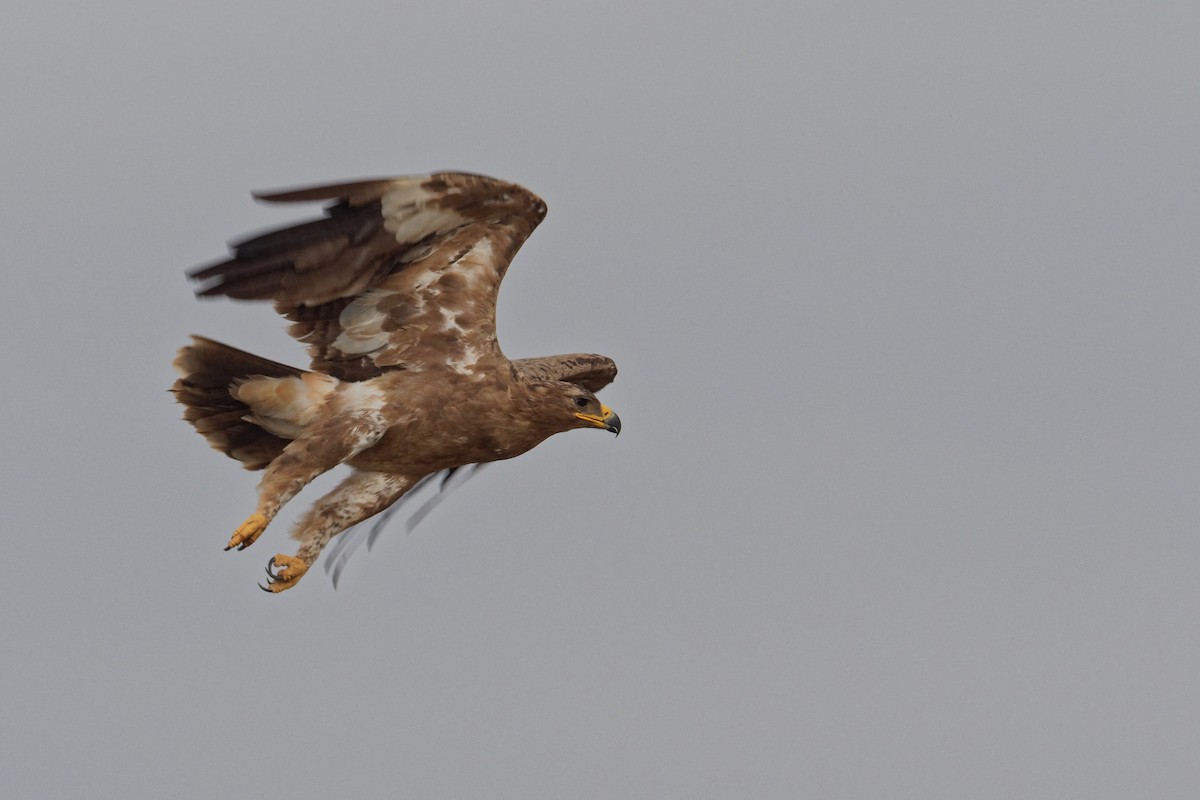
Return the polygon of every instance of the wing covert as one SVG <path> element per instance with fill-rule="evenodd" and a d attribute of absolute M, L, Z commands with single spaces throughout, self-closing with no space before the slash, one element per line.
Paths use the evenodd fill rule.
<path fill-rule="evenodd" d="M 615 379 L 617 368 L 614 360 L 601 355 L 576 353 L 543 357 L 519 359 L 512 362 L 514 368 L 522 379 L 531 380 L 564 381 L 577 384 L 594 393 L 605 387 Z"/>
<path fill-rule="evenodd" d="M 347 381 L 368 378 L 388 368 L 422 369 L 441 366 L 466 372 L 500 354 L 495 339 L 495 301 L 501 281 L 513 256 L 545 215 L 545 202 L 521 186 L 482 176 L 463 173 L 437 173 L 430 175 L 363 181 L 254 195 L 267 202 L 331 201 L 324 218 L 260 234 L 231 244 L 232 257 L 193 272 L 191 277 L 202 282 L 198 295 L 273 301 L 277 310 L 294 323 L 288 332 L 308 345 L 313 368 Z"/>

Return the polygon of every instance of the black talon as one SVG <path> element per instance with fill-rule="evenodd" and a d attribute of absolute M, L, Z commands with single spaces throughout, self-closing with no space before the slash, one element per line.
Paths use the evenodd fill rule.
<path fill-rule="evenodd" d="M 225 552 L 228 552 L 231 548 L 232 550 L 233 545 L 228 545 L 223 548 Z"/>
<path fill-rule="evenodd" d="M 268 593 L 272 593 L 273 594 L 272 590 L 264 586 L 260 583 L 258 584 L 259 588 Z"/>
<path fill-rule="evenodd" d="M 275 583 L 279 578 L 279 576 L 271 572 L 270 567 L 265 568 L 266 575 L 267 573 L 269 583 Z"/>

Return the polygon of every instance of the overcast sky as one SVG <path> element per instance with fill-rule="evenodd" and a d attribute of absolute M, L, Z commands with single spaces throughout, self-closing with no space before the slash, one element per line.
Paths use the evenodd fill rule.
<path fill-rule="evenodd" d="M 222 798 L 1065 798 L 1193 797 L 1200 778 L 1199 415 L 1200 5 L 1188 2 L 632 3 L 18 3 L 0 26 L 0 179 L 4 577 L 0 584 L 0 791 L 7 797 Z M 254 508 L 256 476 L 206 447 L 168 395 L 174 351 L 195 332 L 298 366 L 305 356 L 267 305 L 195 301 L 183 271 L 222 255 L 226 240 L 309 213 L 254 205 L 249 190 L 450 168 L 487 173 L 531 187 L 551 212 L 515 260 L 499 298 L 500 342 L 511 357 L 589 350 L 614 357 L 621 375 L 602 397 L 622 415 L 622 437 L 577 430 L 477 476 L 406 537 L 398 520 L 370 553 L 357 552 L 336 591 L 320 569 L 283 596 L 257 589 L 268 556 L 292 548 L 287 526 L 322 487 L 305 492 L 249 551 L 222 552 L 231 531 Z"/>

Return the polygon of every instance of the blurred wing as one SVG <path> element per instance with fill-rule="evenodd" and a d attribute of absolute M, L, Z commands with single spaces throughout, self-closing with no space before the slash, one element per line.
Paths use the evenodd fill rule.
<path fill-rule="evenodd" d="M 255 195 L 268 202 L 332 201 L 324 218 L 255 236 L 232 244 L 233 257 L 193 272 L 192 277 L 203 282 L 199 295 L 274 301 L 276 309 L 294 323 L 288 332 L 308 345 L 313 369 L 341 379 L 361 380 L 389 368 L 423 369 L 442 365 L 466 374 L 500 354 L 495 339 L 495 304 L 499 286 L 513 256 L 546 214 L 543 200 L 516 184 L 464 173 L 438 173 L 430 175 L 366 181 Z"/>
<path fill-rule="evenodd" d="M 325 555 L 324 570 L 331 578 L 336 590 L 341 575 L 354 552 L 364 543 L 370 549 L 396 513 L 429 486 L 437 486 L 436 491 L 406 520 L 405 532 L 411 534 L 420 522 L 455 489 L 459 487 L 486 465 L 478 463 L 447 469 L 424 477 L 395 503 L 375 517 L 369 527 L 363 522 L 340 534 Z"/>
<path fill-rule="evenodd" d="M 613 381 L 617 373 L 615 362 L 611 359 L 604 356 L 589 354 L 570 354 L 562 355 L 514 360 L 512 363 L 518 374 L 525 380 L 541 380 L 564 381 L 577 384 L 592 392 L 598 391 Z"/>

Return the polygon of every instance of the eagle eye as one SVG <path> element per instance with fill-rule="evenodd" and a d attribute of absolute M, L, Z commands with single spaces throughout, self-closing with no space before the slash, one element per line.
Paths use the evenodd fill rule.
<path fill-rule="evenodd" d="M 582 396 L 578 396 L 574 398 L 574 405 L 579 408 L 583 408 L 587 407 L 589 403 L 589 398 Z"/>

